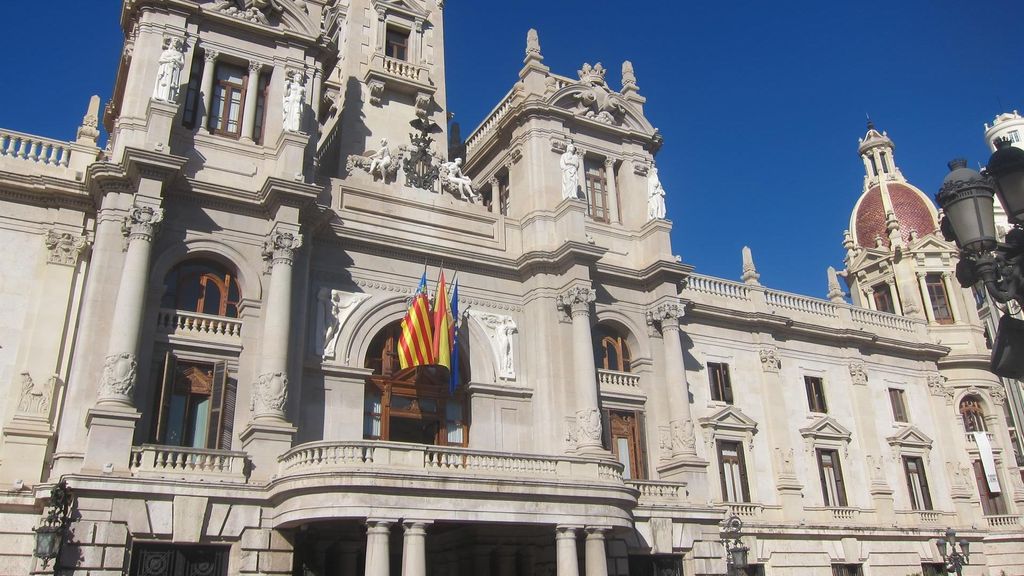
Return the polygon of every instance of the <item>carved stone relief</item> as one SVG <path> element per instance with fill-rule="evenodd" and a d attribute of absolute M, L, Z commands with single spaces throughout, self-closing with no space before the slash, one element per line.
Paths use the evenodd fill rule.
<path fill-rule="evenodd" d="M 137 363 L 135 354 L 124 352 L 118 354 L 110 355 L 105 358 L 100 388 L 100 398 L 126 399 L 130 400 L 132 396 L 137 374 Z"/>
<path fill-rule="evenodd" d="M 281 372 L 261 374 L 254 383 L 250 406 L 250 410 L 254 416 L 268 415 L 277 416 L 282 414 L 288 397 L 288 380 L 287 375 Z"/>
<path fill-rule="evenodd" d="M 511 316 L 488 313 L 469 309 L 468 314 L 479 324 L 486 334 L 497 363 L 499 379 L 512 380 L 516 379 L 513 336 L 517 331 L 517 326 Z"/>
<path fill-rule="evenodd" d="M 353 293 L 324 287 L 319 290 L 317 298 L 318 304 L 316 349 L 322 354 L 323 359 L 327 360 L 335 358 L 339 335 L 344 324 L 359 304 L 370 298 L 370 294 L 362 293 Z"/>
<path fill-rule="evenodd" d="M 781 368 L 781 359 L 777 348 L 773 346 L 764 346 L 759 351 L 759 356 L 762 364 L 762 368 L 765 372 L 778 373 Z"/>
<path fill-rule="evenodd" d="M 868 376 L 865 364 L 860 361 L 851 361 L 848 367 L 852 382 L 855 385 L 866 385 L 868 381 Z"/>
<path fill-rule="evenodd" d="M 20 373 L 21 379 L 20 395 L 17 410 L 18 414 L 48 418 L 54 389 L 57 382 L 57 375 L 52 376 L 42 383 L 36 383 L 27 370 Z"/>
<path fill-rule="evenodd" d="M 61 232 L 54 230 L 49 230 L 44 239 L 45 246 L 48 250 L 47 262 L 49 263 L 70 266 L 75 266 L 80 255 L 87 245 L 87 239 L 83 236 L 79 236 L 66 232 Z"/>
<path fill-rule="evenodd" d="M 583 446 L 601 445 L 601 435 L 602 429 L 600 415 L 596 409 L 585 409 L 577 411 L 574 418 L 569 419 L 566 441 L 570 450 Z"/>

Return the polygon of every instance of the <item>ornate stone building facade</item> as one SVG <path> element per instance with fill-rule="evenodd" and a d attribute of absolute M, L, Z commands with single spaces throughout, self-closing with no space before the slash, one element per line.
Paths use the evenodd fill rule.
<path fill-rule="evenodd" d="M 77 497 L 58 571 L 84 574 L 559 575 L 724 574 L 719 524 L 729 513 L 743 518 L 753 574 L 930 575 L 941 558 L 932 541 L 950 525 L 973 544 L 969 573 L 1014 574 L 1024 562 L 1024 483 L 1011 451 L 1001 383 L 988 372 L 983 326 L 971 295 L 950 279 L 956 251 L 936 233 L 935 209 L 899 172 L 888 136 L 871 128 L 861 143 L 866 185 L 851 220 L 845 271 L 830 271 L 828 301 L 762 287 L 751 253 L 744 251 L 741 282 L 702 276 L 673 254 L 655 157 L 663 138 L 645 117 L 637 75 L 626 61 L 616 90 L 602 64 L 585 64 L 571 77 L 544 66 L 539 37 L 531 30 L 518 82 L 464 142 L 454 137 L 449 157 L 442 0 L 129 0 L 122 9 L 125 44 L 112 100 L 101 115 L 109 143 L 98 149 L 100 104 L 94 97 L 73 143 L 0 130 L 0 264 L 5 272 L 0 287 L 0 416 L 0 574 L 51 573 L 32 556 L 32 535 L 52 485 L 63 478 Z M 443 369 L 397 369 L 396 330 L 425 264 L 432 278 L 441 266 L 459 272 L 461 381 L 452 393 Z M 845 302 L 839 276 L 849 285 L 854 304 Z"/>

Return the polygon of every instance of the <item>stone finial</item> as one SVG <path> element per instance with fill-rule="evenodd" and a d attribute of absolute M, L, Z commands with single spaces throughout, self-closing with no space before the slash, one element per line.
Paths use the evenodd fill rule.
<path fill-rule="evenodd" d="M 533 61 L 539 62 L 543 60 L 537 29 L 532 28 L 528 29 L 524 63 L 527 63 Z"/>
<path fill-rule="evenodd" d="M 888 211 L 886 215 L 886 229 L 891 249 L 895 252 L 903 249 L 904 245 L 902 237 L 900 223 L 893 211 Z"/>
<path fill-rule="evenodd" d="M 838 279 L 838 274 L 835 268 L 830 265 L 827 269 L 828 290 L 827 297 L 831 302 L 838 303 L 845 303 L 844 294 Z"/>
<path fill-rule="evenodd" d="M 631 92 L 638 92 L 639 90 L 633 66 L 629 60 L 623 62 L 622 67 L 621 89 L 621 93 L 625 94 Z"/>
<path fill-rule="evenodd" d="M 742 248 L 743 270 L 741 280 L 748 285 L 760 285 L 759 280 L 760 275 L 757 271 L 754 263 L 751 250 L 747 245 Z"/>
<path fill-rule="evenodd" d="M 98 129 L 100 98 L 98 95 L 92 95 L 90 99 L 86 114 L 84 116 L 76 134 L 77 143 L 87 145 L 95 146 L 99 135 Z"/>

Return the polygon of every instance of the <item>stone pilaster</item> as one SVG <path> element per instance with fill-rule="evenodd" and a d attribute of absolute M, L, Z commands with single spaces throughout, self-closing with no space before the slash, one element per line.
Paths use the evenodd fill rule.
<path fill-rule="evenodd" d="M 777 422 L 768 421 L 767 429 L 771 444 L 774 448 L 773 459 L 775 474 L 775 484 L 783 510 L 783 514 L 786 519 L 795 520 L 801 519 L 803 515 L 802 491 L 803 487 L 796 474 L 794 450 L 788 432 L 788 420 L 784 418 Z M 762 395 L 766 403 L 765 413 L 784 415 L 788 413 L 783 392 L 784 387 L 781 377 L 781 356 L 777 347 L 769 344 L 761 347 L 758 352 L 762 368 L 764 389 Z"/>
<path fill-rule="evenodd" d="M 246 91 L 247 97 L 245 103 L 241 129 L 242 139 L 248 142 L 254 141 L 254 132 L 255 120 L 259 73 L 262 68 L 262 64 L 257 61 L 250 61 L 248 64 L 248 72 L 246 86 Z"/>
<path fill-rule="evenodd" d="M 251 387 L 250 422 L 240 436 L 243 448 L 248 452 L 253 463 L 253 473 L 256 477 L 268 478 L 275 473 L 278 456 L 289 449 L 296 430 L 285 418 L 289 391 L 288 366 L 288 344 L 291 326 L 291 299 L 294 253 L 303 244 L 297 231 L 278 224 L 268 237 L 264 245 L 264 255 L 271 265 L 269 292 L 265 300 L 260 370 Z"/>
<path fill-rule="evenodd" d="M 602 431 L 596 369 L 593 356 L 593 348 L 590 324 L 590 307 L 596 299 L 596 293 L 594 289 L 584 286 L 574 286 L 557 298 L 557 306 L 571 316 L 572 330 L 574 401 L 575 409 L 573 430 L 571 434 L 571 440 L 578 452 L 589 453 L 602 452 Z"/>

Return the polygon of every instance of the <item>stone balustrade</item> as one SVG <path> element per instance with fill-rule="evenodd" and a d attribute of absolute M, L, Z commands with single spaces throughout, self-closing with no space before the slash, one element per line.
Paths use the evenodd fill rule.
<path fill-rule="evenodd" d="M 240 342 L 242 325 L 242 320 L 187 311 L 161 308 L 157 316 L 157 328 L 160 332 L 174 336 L 205 340 L 211 339 L 234 342 Z"/>
<path fill-rule="evenodd" d="M 829 327 L 868 331 L 905 340 L 909 335 L 922 334 L 927 322 L 923 320 L 861 308 L 845 303 L 835 303 L 827 300 L 809 297 L 723 279 L 695 274 L 691 274 L 681 295 L 697 304 L 752 313 L 761 313 L 811 324 L 821 324 Z"/>
<path fill-rule="evenodd" d="M 71 145 L 68 143 L 7 130 L 0 130 L 0 160 L 7 160 L 29 162 L 38 165 L 60 168 L 65 168 L 69 165 L 72 153 Z"/>
<path fill-rule="evenodd" d="M 984 516 L 989 527 L 993 529 L 999 529 L 1010 528 L 1017 529 L 1022 526 L 1021 515 L 1011 514 L 1004 515 L 994 515 Z"/>
<path fill-rule="evenodd" d="M 474 450 L 465 448 L 389 442 L 367 440 L 363 441 L 322 441 L 303 444 L 293 448 L 279 458 L 281 476 L 349 469 L 405 471 L 471 477 L 503 477 L 546 478 L 554 481 L 569 480 L 573 481 L 582 480 L 622 483 L 622 466 L 614 461 L 580 457 L 533 455 Z"/>
<path fill-rule="evenodd" d="M 601 389 L 605 390 L 610 387 L 614 387 L 627 388 L 632 390 L 639 391 L 640 378 L 639 374 L 635 374 L 610 370 L 598 369 L 598 382 Z"/>
<path fill-rule="evenodd" d="M 133 476 L 153 478 L 174 479 L 207 482 L 246 482 L 246 453 L 240 452 L 185 447 L 152 445 L 148 444 L 133 448 L 129 468 Z"/>
<path fill-rule="evenodd" d="M 762 504 L 752 503 L 727 502 L 722 504 L 728 509 L 728 514 L 737 516 L 743 519 L 752 520 L 756 520 L 763 519 L 764 506 Z"/>
<path fill-rule="evenodd" d="M 942 526 L 949 525 L 955 522 L 955 514 L 934 510 L 896 510 L 895 514 L 897 518 L 897 525 L 907 527 L 930 526 Z"/>
<path fill-rule="evenodd" d="M 972 446 L 976 445 L 976 439 L 973 432 L 965 432 L 965 438 L 968 444 Z M 996 446 L 996 439 L 994 435 L 990 432 L 985 432 L 991 446 Z"/>
<path fill-rule="evenodd" d="M 680 505 L 685 503 L 687 498 L 686 483 L 682 482 L 654 481 L 650 480 L 626 480 L 625 484 L 639 491 L 639 506 Z"/>
<path fill-rule="evenodd" d="M 428 70 L 425 66 L 417 65 L 407 61 L 378 54 L 380 65 L 380 69 L 387 75 L 417 82 L 426 82 L 427 78 Z"/>
<path fill-rule="evenodd" d="M 465 142 L 467 154 L 472 151 L 483 142 L 485 138 L 488 134 L 492 133 L 499 123 L 508 113 L 512 109 L 514 91 L 510 90 L 481 123 L 469 136 Z"/>

